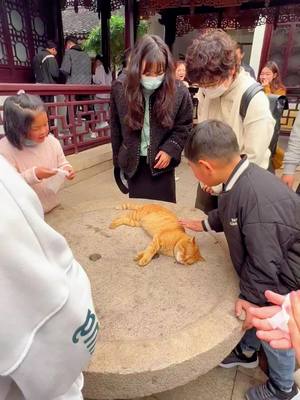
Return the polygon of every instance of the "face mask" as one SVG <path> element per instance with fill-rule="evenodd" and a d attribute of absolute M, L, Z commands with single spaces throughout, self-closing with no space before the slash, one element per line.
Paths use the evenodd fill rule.
<path fill-rule="evenodd" d="M 32 147 L 37 146 L 37 143 L 34 141 L 30 139 L 26 138 L 24 138 L 23 141 L 23 145 L 26 147 Z"/>
<path fill-rule="evenodd" d="M 143 87 L 147 90 L 151 91 L 155 90 L 160 87 L 164 79 L 165 75 L 166 74 L 162 74 L 155 77 L 145 76 L 147 75 L 142 75 L 141 79 L 141 83 Z"/>
<path fill-rule="evenodd" d="M 224 87 L 224 85 L 219 86 L 210 88 L 202 88 L 202 91 L 205 96 L 206 97 L 210 99 L 214 99 L 220 97 L 225 93 L 228 88 L 229 87 Z"/>

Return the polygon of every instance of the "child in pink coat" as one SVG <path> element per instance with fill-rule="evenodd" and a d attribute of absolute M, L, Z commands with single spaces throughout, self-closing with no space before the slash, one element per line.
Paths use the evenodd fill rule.
<path fill-rule="evenodd" d="M 53 185 L 55 179 L 60 179 L 59 175 L 64 176 L 68 179 L 73 179 L 75 175 L 73 169 L 66 159 L 60 144 L 58 140 L 49 133 L 49 128 L 47 115 L 44 104 L 38 96 L 29 95 L 24 93 L 17 94 L 19 95 L 8 97 L 4 103 L 4 126 L 5 136 L 0 142 L 0 154 L 4 156 L 8 161 L 18 171 L 37 194 L 42 204 L 45 213 L 50 211 L 59 204 L 59 199 Z"/>

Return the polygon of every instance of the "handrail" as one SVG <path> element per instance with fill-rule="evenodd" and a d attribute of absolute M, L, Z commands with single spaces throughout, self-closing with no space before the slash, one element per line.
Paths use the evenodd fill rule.
<path fill-rule="evenodd" d="M 93 95 L 110 92 L 111 88 L 110 86 L 90 85 L 64 84 L 39 84 L 17 83 L 0 83 L 0 95 L 4 95 L 7 96 L 16 94 L 21 89 L 30 94 L 43 95 L 56 95 L 61 93 L 70 95 L 74 94 L 89 94 Z"/>
<path fill-rule="evenodd" d="M 110 127 L 109 122 L 110 96 L 111 86 L 66 84 L 36 84 L 14 83 L 4 83 L 0 85 L 0 96 L 8 96 L 15 95 L 21 89 L 29 94 L 40 95 L 45 102 L 47 109 L 49 120 L 50 130 L 53 135 L 59 139 L 66 154 L 76 153 L 86 149 L 110 142 Z M 3 123 L 3 117 L 1 111 L 4 109 L 0 102 L 0 139 L 4 129 L 1 130 Z"/>

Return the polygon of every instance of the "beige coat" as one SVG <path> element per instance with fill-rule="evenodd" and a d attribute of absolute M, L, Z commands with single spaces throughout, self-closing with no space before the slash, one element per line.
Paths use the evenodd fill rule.
<path fill-rule="evenodd" d="M 198 123 L 208 119 L 215 119 L 220 120 L 230 125 L 236 133 L 241 153 L 247 155 L 250 161 L 265 169 L 268 169 L 270 153 L 269 146 L 273 133 L 275 122 L 270 112 L 268 99 L 264 92 L 259 92 L 250 102 L 245 119 L 242 121 L 239 112 L 240 104 L 242 96 L 246 89 L 255 82 L 253 78 L 242 69 L 237 77 L 227 91 L 221 97 L 214 99 L 204 98 L 201 93 L 198 95 L 199 99 Z"/>

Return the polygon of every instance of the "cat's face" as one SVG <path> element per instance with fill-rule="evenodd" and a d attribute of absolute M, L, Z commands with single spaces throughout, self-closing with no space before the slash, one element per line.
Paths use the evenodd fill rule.
<path fill-rule="evenodd" d="M 202 261 L 204 260 L 200 253 L 199 249 L 194 238 L 189 237 L 182 240 L 175 246 L 174 253 L 175 258 L 177 262 L 182 264 L 189 265 L 190 265 L 198 261 Z"/>

